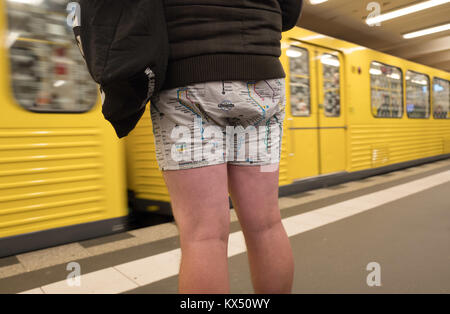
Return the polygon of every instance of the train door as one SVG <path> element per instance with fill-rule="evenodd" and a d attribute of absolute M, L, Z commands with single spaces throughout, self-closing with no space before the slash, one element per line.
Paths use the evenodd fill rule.
<path fill-rule="evenodd" d="M 317 83 L 316 96 L 318 104 L 318 112 L 317 117 L 318 121 L 318 141 L 319 174 L 328 174 L 345 170 L 346 156 L 346 131 L 345 110 L 342 109 L 342 104 L 343 86 L 342 82 L 343 64 L 342 57 L 338 52 L 315 47 L 315 56 L 316 75 Z"/>
<path fill-rule="evenodd" d="M 303 43 L 295 42 L 286 47 L 285 60 L 285 68 L 287 68 L 287 94 L 288 100 L 286 128 L 288 132 L 289 152 L 288 170 L 292 180 L 343 171 L 345 167 L 346 156 L 345 141 L 345 112 L 342 107 L 343 86 L 342 82 L 343 66 L 342 57 L 338 52 Z"/>

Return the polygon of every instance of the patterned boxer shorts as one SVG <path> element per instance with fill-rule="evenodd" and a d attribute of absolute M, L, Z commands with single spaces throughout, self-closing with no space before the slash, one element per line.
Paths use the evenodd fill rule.
<path fill-rule="evenodd" d="M 278 165 L 280 157 L 286 101 L 285 96 L 285 78 L 256 81 L 218 81 L 192 84 L 181 88 L 176 88 L 162 91 L 153 97 L 150 109 L 156 148 L 156 156 L 160 170 L 172 170 L 187 169 L 226 163 L 238 165 Z"/>

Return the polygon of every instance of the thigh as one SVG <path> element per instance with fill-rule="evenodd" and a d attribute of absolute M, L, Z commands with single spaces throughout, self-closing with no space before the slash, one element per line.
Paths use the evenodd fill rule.
<path fill-rule="evenodd" d="M 173 213 L 176 222 L 179 229 L 181 241 L 197 241 L 220 237 L 226 240 L 228 236 L 229 224 L 230 220 L 229 213 L 229 207 L 227 183 L 227 168 L 226 164 L 216 165 L 187 169 L 167 171 L 163 171 L 163 175 L 170 195 Z"/>
<path fill-rule="evenodd" d="M 264 166 L 248 166 L 228 164 L 228 181 L 229 189 L 235 210 L 237 214 L 244 233 L 255 231 L 260 231 L 270 227 L 280 222 L 281 218 L 278 202 L 278 182 L 279 172 L 277 166 L 275 171 L 264 171 Z"/>

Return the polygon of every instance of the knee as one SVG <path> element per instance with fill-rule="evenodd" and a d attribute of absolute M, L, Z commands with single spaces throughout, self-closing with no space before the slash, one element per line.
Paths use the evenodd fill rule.
<path fill-rule="evenodd" d="M 182 242 L 187 243 L 194 243 L 209 242 L 213 241 L 224 244 L 228 244 L 229 232 L 229 220 L 217 220 L 211 221 L 206 220 L 195 224 L 179 226 L 180 238 Z"/>
<path fill-rule="evenodd" d="M 243 232 L 249 234 L 253 234 L 257 236 L 262 235 L 260 234 L 270 232 L 272 231 L 282 227 L 282 224 L 281 219 L 276 217 L 277 218 L 269 219 L 259 219 L 256 221 L 250 223 L 246 226 L 243 226 Z"/>

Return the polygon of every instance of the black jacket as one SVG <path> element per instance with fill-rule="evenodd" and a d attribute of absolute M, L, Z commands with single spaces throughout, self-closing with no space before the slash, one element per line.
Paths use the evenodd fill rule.
<path fill-rule="evenodd" d="M 100 86 L 102 93 L 102 114 L 113 126 L 119 138 L 127 135 L 135 126 L 144 112 L 147 102 L 160 90 L 201 82 L 224 80 L 259 80 L 286 77 L 279 59 L 281 52 L 280 45 L 281 33 L 295 26 L 301 12 L 302 0 L 137 0 L 129 1 L 107 0 L 77 0 L 82 14 L 74 16 L 74 34 L 91 75 Z"/>
<path fill-rule="evenodd" d="M 76 41 L 85 60 L 88 69 L 92 77 L 100 86 L 102 98 L 102 111 L 104 118 L 112 124 L 119 138 L 126 136 L 136 125 L 145 111 L 147 104 L 153 95 L 161 89 L 164 80 L 169 53 L 169 45 L 163 4 L 162 0 L 78 0 L 78 6 L 71 3 L 71 9 L 75 9 L 75 13 L 69 15 L 73 20 L 73 28 Z"/>
<path fill-rule="evenodd" d="M 163 90 L 200 82 L 226 80 L 259 80 L 286 77 L 279 58 L 281 54 L 280 41 L 282 31 L 286 31 L 294 27 L 300 15 L 302 7 L 302 0 L 164 0 L 165 14 L 169 39 L 170 52 L 167 72 Z"/>

